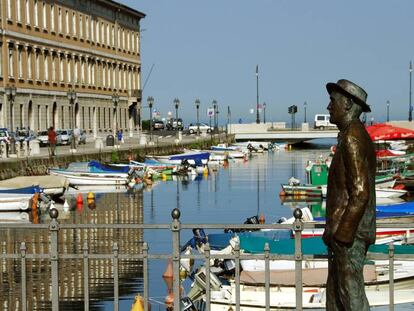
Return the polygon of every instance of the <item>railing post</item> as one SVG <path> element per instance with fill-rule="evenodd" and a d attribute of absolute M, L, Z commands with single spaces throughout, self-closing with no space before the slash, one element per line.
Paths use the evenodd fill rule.
<path fill-rule="evenodd" d="M 269 262 L 270 250 L 269 243 L 266 242 L 264 247 L 265 263 L 265 301 L 266 311 L 269 311 L 270 309 L 270 260 Z"/>
<path fill-rule="evenodd" d="M 389 245 L 389 310 L 392 311 L 394 310 L 394 246 L 392 241 Z"/>
<path fill-rule="evenodd" d="M 49 214 L 51 218 L 51 221 L 49 227 L 51 238 L 50 252 L 51 268 L 51 275 L 52 281 L 51 279 L 52 307 L 52 311 L 59 311 L 59 285 L 58 262 L 58 238 L 59 224 L 57 220 L 59 214 L 57 209 L 53 208 L 49 210 Z"/>
<path fill-rule="evenodd" d="M 114 241 L 113 248 L 113 268 L 114 288 L 114 310 L 117 311 L 119 310 L 119 274 L 118 267 L 119 257 L 118 259 L 119 250 L 118 243 Z"/>
<path fill-rule="evenodd" d="M 205 262 L 206 286 L 206 302 L 205 311 L 209 311 L 210 309 L 210 303 L 211 298 L 210 287 L 210 246 L 208 242 L 205 245 L 204 249 L 205 255 Z"/>
<path fill-rule="evenodd" d="M 83 264 L 84 284 L 84 310 L 87 311 L 89 310 L 89 260 L 88 255 L 89 257 L 88 249 L 88 245 L 87 241 L 85 241 L 83 247 Z"/>
<path fill-rule="evenodd" d="M 22 242 L 20 247 L 21 257 L 21 297 L 22 311 L 26 311 L 27 309 L 27 298 L 26 279 L 26 246 L 25 242 Z"/>
<path fill-rule="evenodd" d="M 303 288 L 302 287 L 302 238 L 301 233 L 303 229 L 303 224 L 301 220 L 302 216 L 302 211 L 298 208 L 296 208 L 293 213 L 295 220 L 293 225 L 295 233 L 295 277 L 296 299 L 296 311 L 302 311 L 303 308 L 302 303 Z"/>
<path fill-rule="evenodd" d="M 235 260 L 235 293 L 236 297 L 235 301 L 236 311 L 240 311 L 240 245 L 237 243 L 234 248 Z"/>
<path fill-rule="evenodd" d="M 149 289 L 148 284 L 149 280 L 148 271 L 148 246 L 147 242 L 144 242 L 143 245 L 143 267 L 144 287 L 144 311 L 148 311 L 148 297 Z"/>
<path fill-rule="evenodd" d="M 173 259 L 172 257 L 173 265 L 173 283 L 174 305 L 174 311 L 180 311 L 180 279 L 179 275 L 180 263 L 180 223 L 179 219 L 180 215 L 180 211 L 177 207 L 170 213 L 173 219 L 171 228 L 172 234 L 172 246 Z"/>

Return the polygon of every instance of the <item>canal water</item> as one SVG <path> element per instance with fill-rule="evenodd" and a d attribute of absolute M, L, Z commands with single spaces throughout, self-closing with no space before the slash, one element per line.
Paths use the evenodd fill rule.
<path fill-rule="evenodd" d="M 302 204 L 283 203 L 279 197 L 281 185 L 293 176 L 305 182 L 305 169 L 307 161 L 326 157 L 329 153 L 329 148 L 334 141 L 326 141 L 318 144 L 307 144 L 291 150 L 277 150 L 267 153 L 254 155 L 247 161 L 231 161 L 227 167 L 222 166 L 212 170 L 208 176 L 201 176 L 158 181 L 151 186 L 129 192 L 119 189 L 114 192 L 96 192 L 95 204 L 82 203 L 74 206 L 67 211 L 60 210 L 59 222 L 66 223 L 88 224 L 121 223 L 165 224 L 171 222 L 171 211 L 175 208 L 179 208 L 181 212 L 180 222 L 185 223 L 203 223 L 240 224 L 251 216 L 264 215 L 267 222 L 274 222 L 283 217 L 291 217 L 294 208 L 306 206 Z M 142 241 L 148 242 L 150 254 L 171 254 L 171 232 L 167 230 L 151 230 L 143 232 L 119 229 L 103 230 L 94 229 L 86 232 L 78 230 L 61 230 L 61 234 L 59 247 L 64 252 L 81 254 L 83 243 L 88 242 L 90 252 L 100 252 L 111 253 L 114 240 L 119 243 L 120 253 L 139 253 L 142 249 Z M 90 260 L 90 284 L 91 310 L 113 310 L 113 286 L 111 260 Z M 61 310 L 83 310 L 82 294 L 83 290 L 83 282 L 82 263 L 74 260 L 64 260 L 60 265 L 60 282 L 66 290 L 59 293 L 62 298 L 60 306 Z M 50 310 L 50 283 L 44 280 L 50 273 L 48 262 L 40 258 L 30 262 L 28 269 L 28 292 L 29 310 Z M 130 310 L 135 295 L 143 292 L 142 263 L 135 260 L 120 260 L 120 310 Z M 21 266 L 18 260 L 11 263 L 3 261 L 1 272 L 2 289 L 0 293 L 0 309 L 5 310 L 19 310 L 20 285 L 19 281 Z M 21 240 L 29 241 L 27 250 L 39 253 L 48 250 L 47 233 L 38 233 L 34 230 L 29 232 L 24 230 L 10 230 L 0 233 L 2 251 L 19 250 Z M 165 310 L 163 302 L 167 294 L 167 289 L 162 277 L 167 264 L 165 260 L 151 260 L 149 264 L 149 293 L 152 304 L 152 310 Z M 181 234 L 181 245 L 191 238 L 192 234 L 189 229 Z M 413 305 L 395 308 L 397 310 L 413 310 Z M 48 215 L 42 215 L 38 222 L 49 222 Z"/>

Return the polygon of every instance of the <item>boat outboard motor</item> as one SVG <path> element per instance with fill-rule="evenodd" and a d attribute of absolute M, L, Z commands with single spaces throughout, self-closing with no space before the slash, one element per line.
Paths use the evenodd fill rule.
<path fill-rule="evenodd" d="M 180 310 L 185 311 L 198 311 L 198 310 L 194 305 L 192 300 L 188 297 L 182 297 L 180 301 Z"/>

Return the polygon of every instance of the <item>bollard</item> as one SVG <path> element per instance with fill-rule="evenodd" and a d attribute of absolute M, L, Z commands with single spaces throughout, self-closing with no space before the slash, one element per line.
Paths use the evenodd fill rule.
<path fill-rule="evenodd" d="M 21 147 L 19 142 L 16 142 L 15 145 L 16 154 L 18 158 L 22 157 L 22 152 Z"/>
<path fill-rule="evenodd" d="M 1 158 L 7 158 L 8 156 L 8 150 L 6 142 L 2 141 L 0 143 L 0 148 Z"/>
<path fill-rule="evenodd" d="M 22 157 L 28 157 L 29 155 L 28 145 L 26 141 L 23 141 L 21 144 L 21 153 Z"/>
<path fill-rule="evenodd" d="M 174 304 L 174 311 L 180 311 L 180 280 L 179 276 L 180 262 L 180 220 L 179 222 L 180 215 L 180 211 L 177 207 L 170 213 L 173 219 L 171 228 L 172 234 L 172 242 L 173 246 L 172 250 L 173 254 L 173 282 Z"/>
<path fill-rule="evenodd" d="M 40 153 L 40 149 L 39 140 L 35 139 L 29 141 L 29 155 L 39 155 Z"/>

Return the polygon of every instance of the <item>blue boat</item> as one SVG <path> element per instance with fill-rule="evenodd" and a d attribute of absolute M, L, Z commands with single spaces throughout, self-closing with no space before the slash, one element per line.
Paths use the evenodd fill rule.
<path fill-rule="evenodd" d="M 147 159 L 154 160 L 161 163 L 174 164 L 181 164 L 184 162 L 182 161 L 187 161 L 191 164 L 196 164 L 194 165 L 200 166 L 207 163 L 211 154 L 208 152 L 193 151 L 189 151 L 184 153 L 165 156 L 147 156 Z"/>
<path fill-rule="evenodd" d="M 89 161 L 88 165 L 90 172 L 95 172 L 99 173 L 102 172 L 121 173 L 129 173 L 130 167 L 128 166 L 116 166 L 108 164 L 104 164 L 100 162 L 95 160 L 90 160 L 92 161 Z"/>
<path fill-rule="evenodd" d="M 31 194 L 38 193 L 44 191 L 37 185 L 33 185 L 31 186 L 24 187 L 18 188 L 0 188 L 0 194 Z"/>

